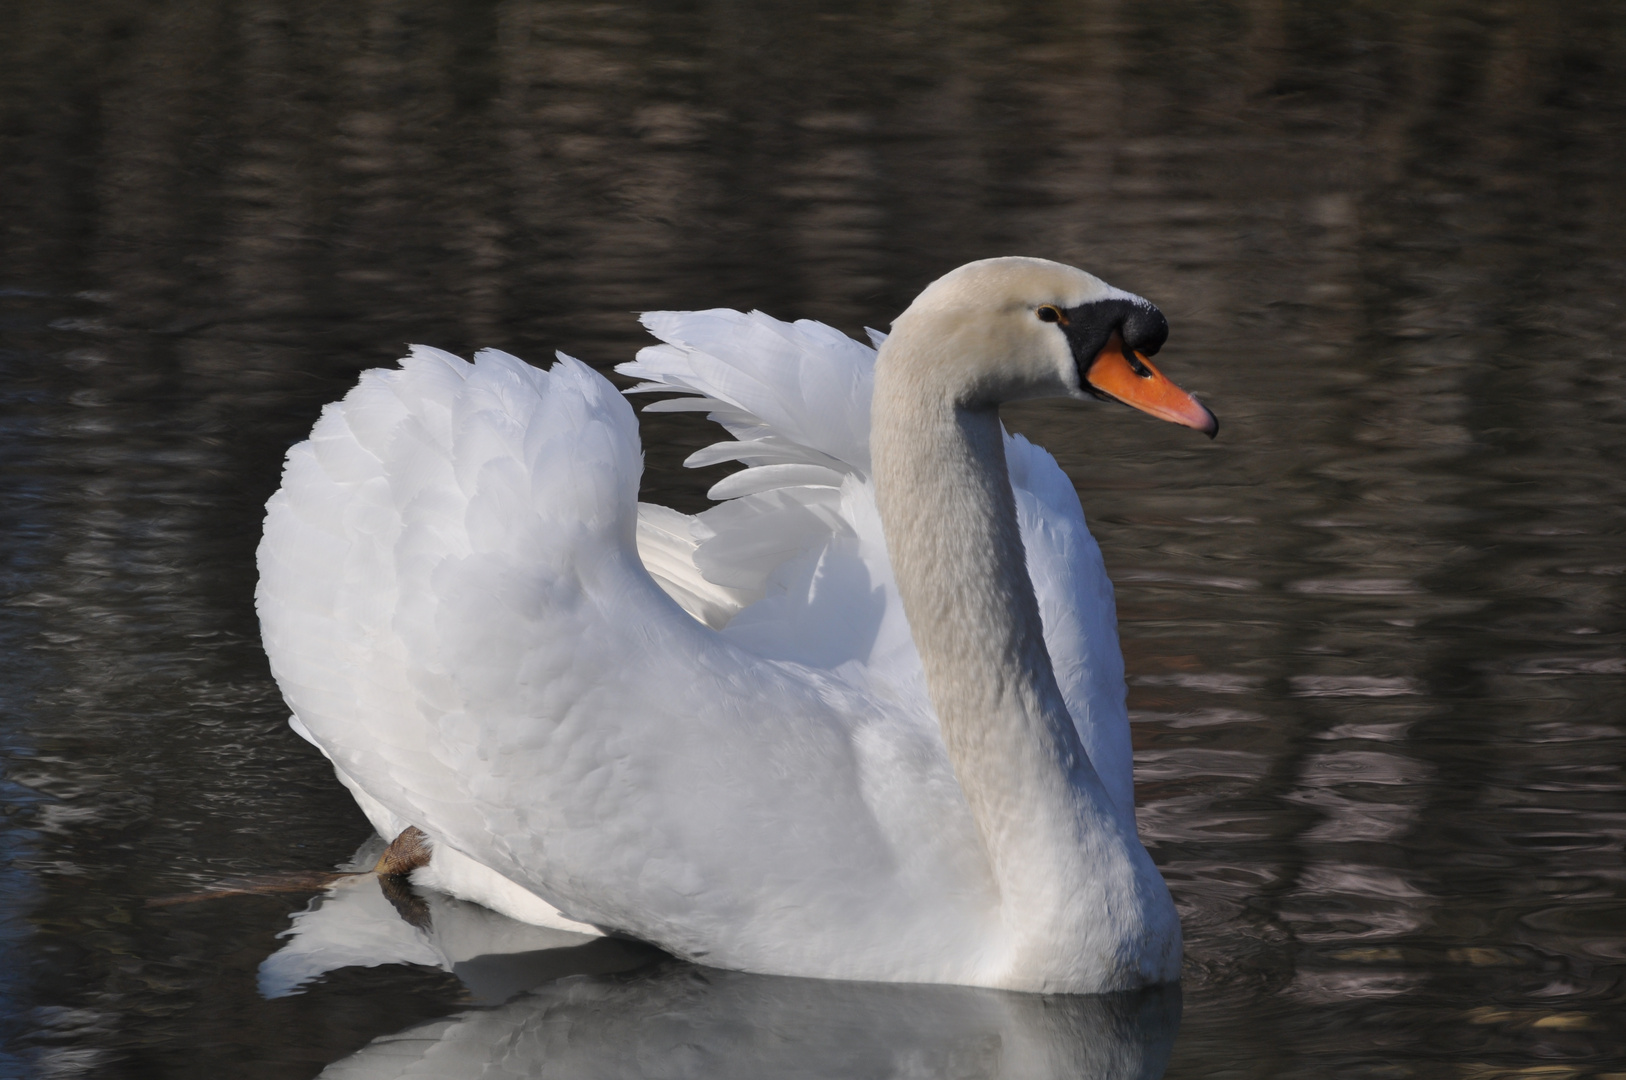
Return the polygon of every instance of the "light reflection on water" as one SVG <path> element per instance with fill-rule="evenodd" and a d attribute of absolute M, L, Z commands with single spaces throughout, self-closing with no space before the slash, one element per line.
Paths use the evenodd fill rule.
<path fill-rule="evenodd" d="M 143 902 L 228 875 L 328 867 L 347 859 L 367 829 L 320 759 L 290 733 L 255 639 L 251 555 L 282 452 L 362 368 L 390 362 L 409 339 L 463 351 L 489 344 L 541 361 L 558 347 L 607 368 L 639 344 L 631 310 L 727 304 L 858 328 L 883 323 L 930 277 L 973 256 L 1019 251 L 1074 261 L 1157 301 L 1174 326 L 1164 368 L 1212 401 L 1225 426 L 1215 445 L 1114 410 L 1023 406 L 1008 421 L 1054 451 L 1076 483 L 1116 581 L 1135 726 L 1141 827 L 1183 910 L 1189 958 L 1170 1076 L 1595 1074 L 1626 1057 L 1623 534 L 1626 371 L 1619 354 L 1626 261 L 1618 177 L 1626 170 L 1626 26 L 1610 3 L 1328 8 L 1250 2 L 805 9 L 804 5 L 616 6 L 387 0 L 311 8 L 90 3 L 23 7 L 0 36 L 0 523 L 0 651 L 8 660 L 0 689 L 0 1074 L 308 1077 L 381 1037 L 464 1012 L 470 993 L 452 971 L 396 965 L 335 970 L 292 997 L 262 1000 L 254 979 L 306 897 L 282 894 L 151 910 Z M 708 435 L 697 420 L 649 418 L 645 496 L 693 510 L 722 472 L 677 467 Z M 680 972 L 585 983 L 620 995 L 708 976 Z M 519 1004 L 459 1025 L 528 1023 Z"/>
<path fill-rule="evenodd" d="M 943 1077 L 1088 1077 L 1103 1080 L 1154 1080 L 1163 1075 L 1181 1012 L 1178 986 L 1104 997 L 1047 997 L 951 987 L 849 983 L 756 976 L 673 964 L 627 977 L 569 979 L 541 987 L 496 1009 L 465 1012 L 387 1037 L 322 1071 L 329 1080 L 405 1075 L 457 1078 L 475 1075 L 585 1077 Z"/>

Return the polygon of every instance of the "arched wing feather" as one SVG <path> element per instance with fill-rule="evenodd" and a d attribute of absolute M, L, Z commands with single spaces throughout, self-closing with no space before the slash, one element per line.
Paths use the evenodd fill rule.
<path fill-rule="evenodd" d="M 397 371 L 370 371 L 344 401 L 326 409 L 311 438 L 290 451 L 282 489 L 269 503 L 257 600 L 271 666 L 297 718 L 349 781 L 396 816 L 537 894 L 572 919 L 627 931 L 684 955 L 758 969 L 808 970 L 804 941 L 829 943 L 833 925 L 849 940 L 832 972 L 858 978 L 932 978 L 932 971 L 871 970 L 903 924 L 927 942 L 952 940 L 989 901 L 975 833 L 927 713 L 877 696 L 844 674 L 750 653 L 686 613 L 651 580 L 636 552 L 639 455 L 635 420 L 623 397 L 586 366 L 564 357 L 548 372 L 489 349 L 472 363 L 418 346 Z M 911 955 L 929 957 L 946 946 L 925 944 Z"/>

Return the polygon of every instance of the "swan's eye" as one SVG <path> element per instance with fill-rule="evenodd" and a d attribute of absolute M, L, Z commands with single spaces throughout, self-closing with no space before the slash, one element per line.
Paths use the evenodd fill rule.
<path fill-rule="evenodd" d="M 1036 308 L 1036 315 L 1042 321 L 1048 323 L 1056 323 L 1067 324 L 1067 319 L 1059 309 L 1051 305 L 1044 305 Z"/>

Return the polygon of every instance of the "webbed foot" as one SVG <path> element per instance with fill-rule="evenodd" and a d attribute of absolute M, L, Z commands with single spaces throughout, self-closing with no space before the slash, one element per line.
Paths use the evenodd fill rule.
<path fill-rule="evenodd" d="M 398 835 L 381 856 L 373 869 L 380 876 L 404 876 L 421 867 L 429 864 L 432 852 L 427 835 L 416 827 L 410 826 Z"/>

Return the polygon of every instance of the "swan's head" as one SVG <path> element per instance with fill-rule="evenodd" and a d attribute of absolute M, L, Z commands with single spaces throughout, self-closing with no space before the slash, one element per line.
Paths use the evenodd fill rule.
<path fill-rule="evenodd" d="M 895 322 L 886 353 L 904 356 L 913 376 L 944 388 L 958 404 L 973 406 L 1044 397 L 1112 399 L 1213 436 L 1219 424 L 1209 410 L 1162 375 L 1147 359 L 1161 348 L 1169 332 L 1163 313 L 1145 299 L 1118 289 L 1077 268 L 1038 258 L 1007 257 L 976 261 L 953 270 L 928 286 Z"/>

